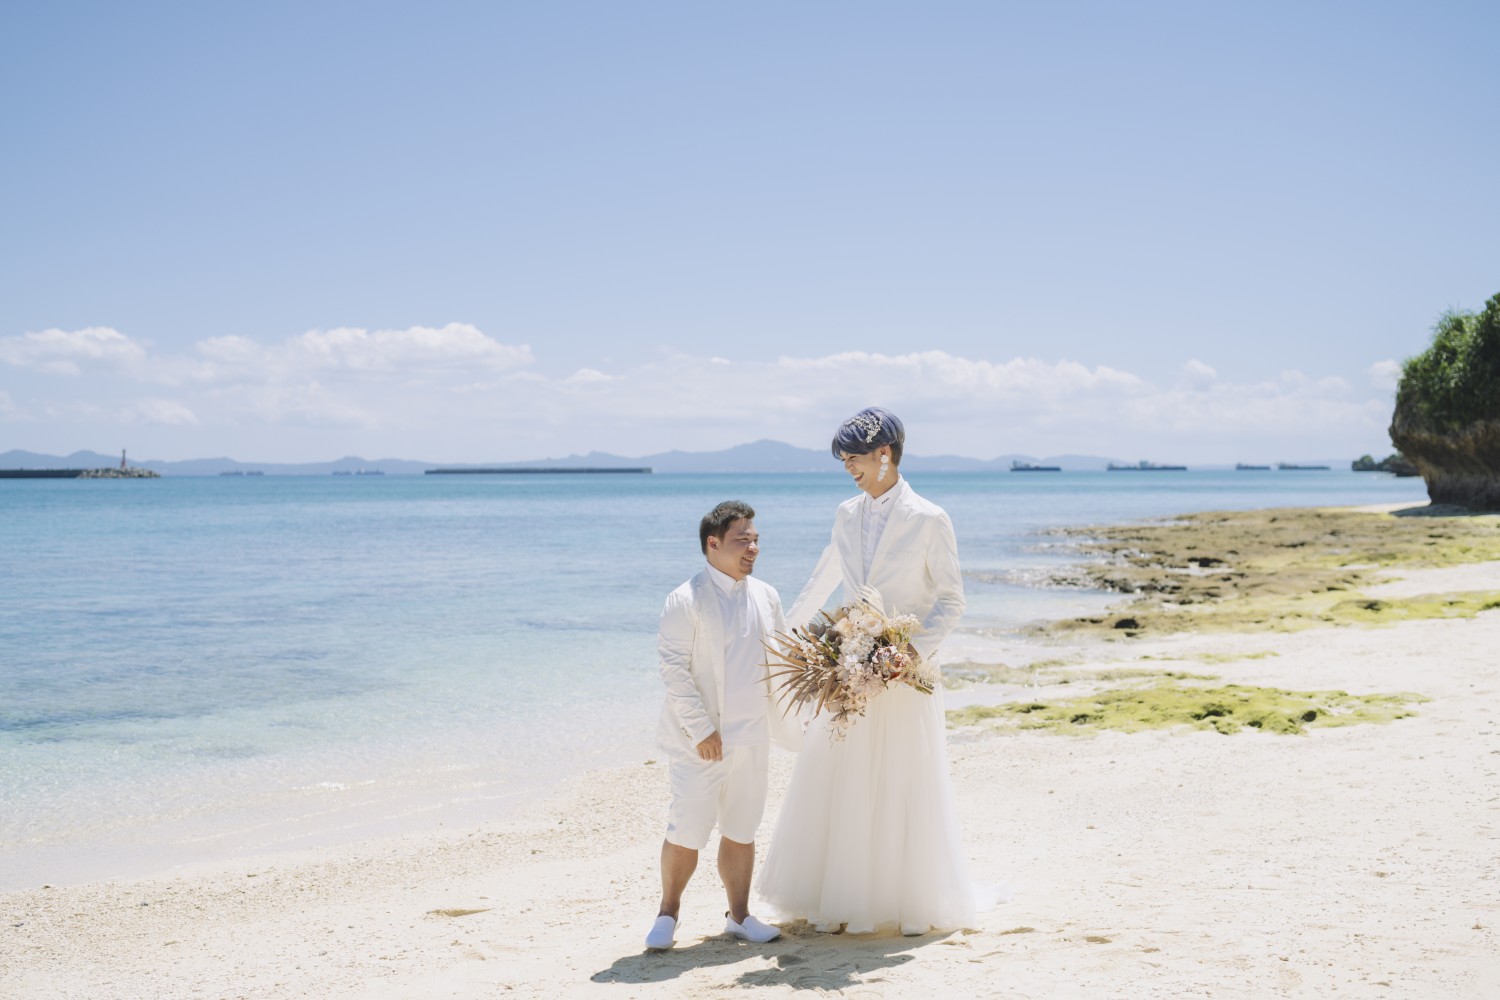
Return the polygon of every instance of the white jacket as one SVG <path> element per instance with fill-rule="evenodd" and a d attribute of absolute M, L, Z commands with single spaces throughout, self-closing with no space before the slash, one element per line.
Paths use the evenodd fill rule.
<path fill-rule="evenodd" d="M 966 603 L 952 522 L 944 510 L 919 496 L 903 478 L 892 488 L 898 492 L 869 569 L 865 573 L 862 538 L 862 493 L 842 503 L 837 510 L 830 543 L 823 552 L 810 579 L 791 609 L 790 622 L 799 627 L 809 623 L 841 583 L 845 604 L 855 601 L 862 586 L 871 586 L 880 593 L 886 615 L 913 614 L 921 620 L 924 629 L 911 642 L 923 660 L 932 660 L 962 615 Z"/>
<path fill-rule="evenodd" d="M 661 616 L 658 634 L 659 667 L 667 691 L 658 726 L 658 745 L 669 754 L 697 759 L 696 745 L 719 729 L 723 711 L 725 637 L 720 602 L 713 590 L 715 586 L 706 568 L 669 594 Z M 772 642 L 772 633 L 788 631 L 777 590 L 752 576 L 746 580 L 749 597 L 755 602 L 763 627 L 764 641 Z M 793 750 L 800 748 L 802 723 L 796 718 L 784 718 L 779 705 L 775 702 L 768 673 L 766 682 L 769 735 L 774 744 Z"/>

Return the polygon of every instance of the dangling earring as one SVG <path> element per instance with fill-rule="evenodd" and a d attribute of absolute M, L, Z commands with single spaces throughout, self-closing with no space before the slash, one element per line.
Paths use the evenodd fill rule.
<path fill-rule="evenodd" d="M 882 455 L 880 459 L 880 467 L 878 471 L 877 478 L 878 482 L 883 481 L 886 477 L 888 471 L 890 459 L 888 455 Z"/>

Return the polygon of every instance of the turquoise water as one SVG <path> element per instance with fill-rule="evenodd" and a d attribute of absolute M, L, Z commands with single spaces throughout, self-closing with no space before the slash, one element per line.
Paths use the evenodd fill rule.
<path fill-rule="evenodd" d="M 740 498 L 757 508 L 764 549 L 756 572 L 792 600 L 826 541 L 834 506 L 853 491 L 844 475 L 422 477 L 217 477 L 130 481 L 0 480 L 0 889 L 126 874 L 204 859 L 494 817 L 516 799 L 591 765 L 648 756 L 660 690 L 654 658 L 654 624 L 665 594 L 699 567 L 696 520 L 719 499 Z M 920 474 L 912 485 L 952 514 L 969 580 L 968 629 L 1003 634 L 1030 620 L 1067 613 L 1099 597 L 1035 585 L 1069 555 L 1044 533 L 1052 526 L 1125 520 L 1212 508 L 1422 501 L 1421 481 L 1347 472 Z"/>

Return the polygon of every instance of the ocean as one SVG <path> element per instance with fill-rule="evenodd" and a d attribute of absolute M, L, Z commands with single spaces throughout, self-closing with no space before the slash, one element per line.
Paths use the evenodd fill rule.
<path fill-rule="evenodd" d="M 656 622 L 665 594 L 701 567 L 696 522 L 718 500 L 740 498 L 755 507 L 763 547 L 756 572 L 792 602 L 827 540 L 834 507 L 854 491 L 846 475 L 820 474 L 238 477 L 0 481 L 0 890 L 147 873 L 192 863 L 497 818 L 571 773 L 651 757 L 660 690 L 654 654 Z M 1050 572 L 1075 558 L 1047 529 L 1216 509 L 1424 501 L 1422 480 L 1340 471 L 917 474 L 911 485 L 952 515 L 967 578 L 969 608 L 962 629 L 1008 637 L 1026 623 L 1103 606 L 1106 595 L 1042 585 Z"/>

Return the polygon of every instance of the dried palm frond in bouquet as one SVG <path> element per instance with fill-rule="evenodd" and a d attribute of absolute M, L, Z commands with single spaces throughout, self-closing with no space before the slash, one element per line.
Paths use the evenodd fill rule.
<path fill-rule="evenodd" d="M 924 694 L 933 693 L 935 679 L 908 643 L 923 627 L 914 615 L 887 616 L 863 602 L 820 614 L 811 625 L 775 635 L 775 642 L 766 644 L 772 658 L 768 664 L 779 699 L 785 703 L 784 712 L 800 711 L 810 706 L 813 716 L 828 710 L 830 738 L 841 741 L 851 725 L 865 712 L 868 702 L 893 684 L 905 684 Z"/>

